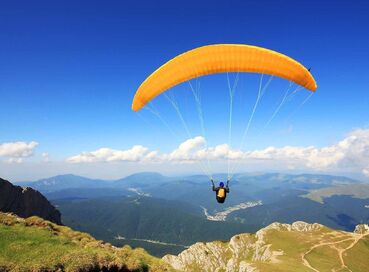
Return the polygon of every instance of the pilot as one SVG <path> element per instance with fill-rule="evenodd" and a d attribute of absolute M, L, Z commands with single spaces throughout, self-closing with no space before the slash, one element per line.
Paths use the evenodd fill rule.
<path fill-rule="evenodd" d="M 229 185 L 229 181 L 228 179 L 225 188 L 223 182 L 220 182 L 218 187 L 215 187 L 213 179 L 211 179 L 212 185 L 212 190 L 216 192 L 216 198 L 218 203 L 224 203 L 224 202 L 226 198 L 227 193 L 229 193 L 229 188 L 228 183 Z"/>

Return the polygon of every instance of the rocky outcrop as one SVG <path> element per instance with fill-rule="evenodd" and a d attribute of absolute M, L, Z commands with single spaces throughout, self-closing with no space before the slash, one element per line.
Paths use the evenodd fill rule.
<path fill-rule="evenodd" d="M 316 263 L 310 263 L 306 260 L 305 255 L 313 254 L 312 261 L 314 262 L 315 251 L 326 246 L 329 250 L 331 245 L 334 245 L 337 252 L 328 257 L 332 263 L 341 263 L 338 258 L 339 254 L 348 250 L 348 254 L 352 254 L 353 258 L 365 255 L 357 255 L 355 251 L 365 252 L 369 254 L 369 248 L 362 245 L 357 248 L 354 247 L 360 239 L 366 239 L 369 245 L 369 225 L 358 225 L 353 233 L 333 230 L 317 223 L 311 224 L 299 221 L 291 224 L 274 223 L 258 231 L 254 234 L 240 234 L 235 236 L 228 242 L 222 242 L 218 241 L 205 243 L 197 243 L 191 246 L 177 256 L 171 255 L 167 255 L 162 258 L 164 261 L 181 271 L 204 271 L 208 272 L 213 271 L 224 271 L 228 272 L 235 271 L 249 272 L 266 271 L 294 271 L 306 269 L 312 265 L 319 268 L 320 262 L 319 257 Z M 346 267 L 346 264 L 342 263 L 342 267 Z M 355 242 L 351 245 L 348 241 Z M 358 259 L 358 263 L 363 261 Z M 369 262 L 369 258 L 365 262 Z"/>
<path fill-rule="evenodd" d="M 369 234 L 369 225 L 367 224 L 359 224 L 361 225 L 357 225 L 355 228 L 354 233 L 361 234 Z"/>
<path fill-rule="evenodd" d="M 227 271 L 254 272 L 258 271 L 249 260 L 260 261 L 267 261 L 277 255 L 275 252 L 271 251 L 268 245 L 261 241 L 255 240 L 255 236 L 248 234 L 242 234 L 232 237 L 229 243 L 219 242 L 197 243 L 181 253 L 177 256 L 169 255 L 164 256 L 163 260 L 171 265 L 176 269 L 183 271 L 204 271 L 208 272 Z"/>
<path fill-rule="evenodd" d="M 61 219 L 61 214 L 42 194 L 35 190 L 29 187 L 24 187 L 16 186 L 5 180 L 0 178 L 0 211 L 5 212 L 11 212 L 19 216 L 24 218 L 32 216 L 38 216 L 46 220 L 53 222 L 57 224 L 62 224 Z"/>

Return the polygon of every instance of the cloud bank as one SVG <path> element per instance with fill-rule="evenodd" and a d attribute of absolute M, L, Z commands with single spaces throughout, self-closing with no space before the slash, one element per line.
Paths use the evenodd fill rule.
<path fill-rule="evenodd" d="M 356 129 L 347 135 L 344 139 L 330 146 L 323 147 L 307 146 L 309 147 L 293 146 L 276 147 L 271 146 L 264 149 L 248 151 L 233 149 L 228 144 L 222 144 L 212 147 L 206 147 L 206 141 L 203 137 L 199 136 L 189 139 L 182 143 L 175 149 L 167 153 L 161 153 L 157 150 L 152 151 L 141 145 L 136 145 L 129 149 L 125 150 L 117 150 L 109 148 L 101 148 L 95 151 L 86 152 L 67 158 L 67 162 L 72 163 L 113 162 L 161 163 L 166 163 L 177 164 L 203 162 L 206 160 L 212 161 L 223 162 L 230 160 L 234 163 L 263 165 L 267 168 L 271 165 L 278 165 L 280 170 L 290 169 L 303 170 L 332 171 L 341 172 L 345 171 L 361 173 L 369 177 L 369 129 Z"/>

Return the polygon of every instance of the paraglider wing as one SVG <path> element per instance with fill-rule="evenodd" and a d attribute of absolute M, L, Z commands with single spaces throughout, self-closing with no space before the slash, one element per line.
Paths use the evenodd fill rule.
<path fill-rule="evenodd" d="M 278 52 L 260 47 L 240 44 L 214 44 L 193 49 L 177 56 L 167 62 L 145 79 L 136 92 L 132 105 L 133 111 L 138 111 L 154 98 L 171 87 L 194 78 L 215 73 L 230 72 L 252 72 L 272 75 L 286 79 L 304 87 L 311 91 L 315 91 L 317 87 L 315 80 L 308 70 L 301 64 L 295 60 Z"/>

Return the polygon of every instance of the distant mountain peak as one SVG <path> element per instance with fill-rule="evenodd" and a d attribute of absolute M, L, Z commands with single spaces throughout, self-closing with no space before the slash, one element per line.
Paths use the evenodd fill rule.
<path fill-rule="evenodd" d="M 47 177 L 38 179 L 34 181 L 29 181 L 32 182 L 36 182 L 46 180 L 57 179 L 72 178 L 79 177 L 77 178 L 82 178 L 82 176 L 75 175 L 70 173 L 66 173 L 68 174 L 61 174 Z"/>
<path fill-rule="evenodd" d="M 56 177 L 81 177 L 81 176 L 70 173 L 65 173 L 67 174 L 62 174 L 54 176 L 53 175 L 54 179 Z"/>
<path fill-rule="evenodd" d="M 56 180 L 63 179 L 68 179 L 70 178 L 77 179 L 75 178 L 80 179 L 87 179 L 87 178 L 82 176 L 69 173 L 65 174 L 63 174 L 52 176 L 47 178 L 39 179 L 39 181 L 42 180 L 48 180 L 52 179 Z"/>
<path fill-rule="evenodd" d="M 132 177 L 143 176 L 150 176 L 163 177 L 165 176 L 158 172 L 138 172 L 140 173 L 135 173 L 128 176 L 126 178 Z"/>

